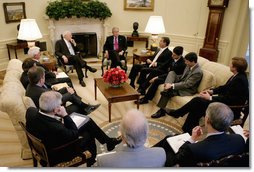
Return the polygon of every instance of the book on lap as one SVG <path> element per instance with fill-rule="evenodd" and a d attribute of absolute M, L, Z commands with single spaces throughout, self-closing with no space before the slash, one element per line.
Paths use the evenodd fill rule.
<path fill-rule="evenodd" d="M 58 91 L 63 88 L 65 87 L 65 88 L 69 87 L 67 83 L 57 83 L 59 84 L 55 84 L 51 86 L 52 89 L 56 91 Z"/>
<path fill-rule="evenodd" d="M 243 132 L 243 128 L 239 125 L 233 125 L 235 126 L 230 126 L 230 127 L 233 132 L 233 133 L 241 135 L 244 139 L 246 142 L 247 138 L 246 136 L 244 136 Z"/>
<path fill-rule="evenodd" d="M 70 116 L 73 121 L 76 125 L 78 129 L 79 129 L 90 120 L 90 117 L 89 116 L 85 116 L 85 115 L 74 112 L 70 114 Z"/>
<path fill-rule="evenodd" d="M 175 153 L 177 153 L 179 149 L 191 136 L 190 137 L 189 133 L 185 133 L 183 134 L 182 134 L 170 137 L 167 138 L 167 141 Z"/>
<path fill-rule="evenodd" d="M 56 74 L 56 78 L 68 78 L 69 76 L 64 72 L 59 72 Z"/>

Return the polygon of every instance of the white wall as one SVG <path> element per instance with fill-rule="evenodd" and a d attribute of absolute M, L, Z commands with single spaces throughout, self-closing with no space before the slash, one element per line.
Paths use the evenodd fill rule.
<path fill-rule="evenodd" d="M 155 0 L 154 11 L 125 11 L 123 8 L 124 4 L 124 0 L 100 0 L 107 3 L 112 13 L 112 17 L 106 20 L 105 24 L 107 27 L 106 33 L 110 34 L 112 26 L 117 26 L 120 28 L 120 32 L 124 34 L 131 34 L 133 30 L 132 26 L 133 22 L 138 22 L 140 26 L 138 30 L 140 34 L 148 34 L 144 32 L 147 21 L 150 15 L 163 15 L 166 31 L 165 35 L 170 37 L 171 41 L 171 46 L 182 45 L 188 51 L 193 51 L 198 53 L 200 48 L 203 46 L 203 42 L 205 35 L 207 21 L 209 10 L 207 6 L 207 0 Z M 219 47 L 220 52 L 218 62 L 222 63 L 227 65 L 233 56 L 244 56 L 249 40 L 249 21 L 248 0 L 230 0 L 229 5 L 225 12 L 223 24 L 220 38 Z M 4 17 L 3 8 L 0 12 L 0 22 L 1 26 L 0 39 L 0 70 L 5 69 L 8 62 L 8 56 L 6 47 L 6 43 L 12 42 L 16 42 L 17 31 L 16 27 L 19 23 L 14 23 L 6 24 Z M 27 18 L 35 18 L 44 37 L 42 40 L 49 42 L 48 22 L 45 18 L 45 10 L 48 0 L 24 0 L 26 7 L 26 12 Z M 18 56 L 22 59 L 26 57 L 23 52 L 23 50 L 18 50 Z M 135 46 L 144 46 L 143 43 L 135 43 Z M 18 2 L 14 0 L 8 0 L 8 2 Z M 14 58 L 14 53 L 12 53 L 12 57 Z M 3 0 L 0 4 L 2 7 Z"/>

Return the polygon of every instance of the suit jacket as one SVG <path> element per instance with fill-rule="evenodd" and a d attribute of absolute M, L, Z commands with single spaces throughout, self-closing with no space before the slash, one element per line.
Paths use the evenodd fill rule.
<path fill-rule="evenodd" d="M 112 51 L 114 50 L 114 36 L 112 35 L 113 36 L 108 36 L 105 43 L 103 48 L 103 52 L 107 51 L 105 50 Z M 127 42 L 125 36 L 121 35 L 118 35 L 118 42 L 119 48 L 119 52 L 123 50 L 125 52 L 127 49 Z"/>
<path fill-rule="evenodd" d="M 180 166 L 194 166 L 199 162 L 209 162 L 212 160 L 216 160 L 229 155 L 234 154 L 240 154 L 244 152 L 245 144 L 245 142 L 241 135 L 235 134 L 227 134 L 223 133 L 223 134 L 209 136 L 202 141 L 195 143 L 191 144 L 190 142 L 186 142 L 182 145 L 177 153 L 174 158 L 174 163 L 176 164 L 180 164 Z"/>
<path fill-rule="evenodd" d="M 178 75 L 182 75 L 186 66 L 185 62 L 183 57 L 181 56 L 179 60 L 176 62 L 174 62 L 173 58 L 172 61 L 168 61 L 169 64 L 163 64 L 170 67 L 168 67 L 168 72 L 173 71 Z M 163 74 L 158 76 L 159 78 L 164 79 L 166 78 L 168 73 L 166 72 Z M 163 66 L 162 68 L 164 68 Z"/>
<path fill-rule="evenodd" d="M 157 62 L 157 66 L 156 69 L 158 69 L 162 71 L 166 71 L 165 72 L 168 70 L 169 66 L 169 65 L 172 61 L 172 53 L 167 47 L 160 55 L 156 61 Z M 150 60 L 153 61 L 153 60 L 156 56 L 159 51 L 157 51 Z"/>
<path fill-rule="evenodd" d="M 190 67 L 186 66 L 185 71 L 184 69 L 183 75 L 181 75 L 178 79 L 177 78 L 175 83 L 174 81 L 174 90 L 177 90 L 180 96 L 187 96 L 195 94 L 197 91 L 197 89 L 202 78 L 203 74 L 203 73 L 198 63 L 192 68 L 194 69 L 190 70 Z M 170 75 L 168 75 L 166 81 L 165 79 L 165 83 L 167 83 L 169 79 Z"/>
<path fill-rule="evenodd" d="M 64 55 L 68 58 L 72 56 L 64 40 L 65 39 L 61 39 L 57 41 L 56 40 L 55 49 L 55 55 L 59 57 L 61 57 Z M 71 43 L 72 46 L 74 51 L 77 52 L 78 50 L 77 45 L 76 47 Z M 59 58 L 61 59 L 63 58 Z"/>
<path fill-rule="evenodd" d="M 212 97 L 212 100 L 218 102 L 216 101 L 224 103 L 228 105 L 243 105 L 245 102 L 249 97 L 249 90 L 248 81 L 247 77 L 245 73 L 238 73 L 237 75 L 233 77 L 233 76 L 227 81 L 225 85 L 213 89 L 213 93 L 215 96 Z M 217 96 L 214 94 L 218 94 L 218 96 Z"/>
<path fill-rule="evenodd" d="M 118 149 L 113 153 L 106 154 L 99 156 L 97 156 L 97 162 L 98 166 L 103 167 L 109 167 L 128 168 L 132 168 L 153 167 L 163 167 L 165 163 L 166 159 L 166 155 L 164 150 L 162 149 L 164 148 L 147 148 L 143 146 L 141 146 L 137 148 L 129 148 L 128 146 L 124 145 L 119 145 Z"/>

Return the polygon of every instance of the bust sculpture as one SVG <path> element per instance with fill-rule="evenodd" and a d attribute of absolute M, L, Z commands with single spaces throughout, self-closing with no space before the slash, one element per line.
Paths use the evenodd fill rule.
<path fill-rule="evenodd" d="M 138 37 L 139 35 L 138 31 L 137 31 L 139 24 L 138 22 L 134 22 L 133 25 L 134 32 L 133 30 L 132 35 L 134 37 Z"/>

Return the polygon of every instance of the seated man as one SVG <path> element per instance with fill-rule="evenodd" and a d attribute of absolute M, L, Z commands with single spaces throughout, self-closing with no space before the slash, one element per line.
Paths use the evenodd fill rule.
<path fill-rule="evenodd" d="M 118 149 L 114 153 L 106 154 L 102 154 L 97 156 L 97 160 L 98 166 L 103 167 L 116 167 L 125 168 L 158 167 L 163 167 L 166 159 L 166 155 L 163 149 L 159 148 L 148 148 L 144 146 L 147 139 L 148 133 L 148 123 L 143 113 L 135 109 L 129 111 L 124 115 L 120 124 L 120 130 L 123 142 L 123 145 L 119 145 Z"/>
<path fill-rule="evenodd" d="M 246 59 L 239 57 L 233 57 L 230 66 L 230 70 L 234 75 L 225 83 L 227 84 L 208 90 L 206 90 L 200 93 L 200 96 L 194 98 L 183 106 L 177 110 L 165 109 L 165 112 L 169 115 L 177 118 L 186 114 L 188 115 L 184 124 L 182 128 L 184 132 L 191 133 L 193 127 L 197 126 L 201 117 L 205 115 L 205 112 L 209 104 L 213 102 L 221 102 L 229 106 L 240 105 L 244 105 L 246 101 L 249 97 L 249 89 L 247 76 L 245 72 L 248 65 Z M 234 119 L 239 119 L 240 115 L 239 111 L 234 111 Z"/>
<path fill-rule="evenodd" d="M 26 126 L 27 130 L 40 139 L 48 149 L 58 147 L 64 144 L 77 139 L 81 136 L 83 137 L 80 146 L 81 151 L 89 150 L 93 157 L 87 159 L 87 166 L 91 166 L 95 161 L 96 153 L 96 149 L 95 138 L 102 144 L 107 144 L 108 151 L 113 150 L 117 144 L 121 142 L 121 138 L 111 138 L 106 135 L 97 125 L 94 121 L 90 118 L 88 122 L 78 129 L 75 124 L 70 117 L 63 106 L 61 106 L 62 102 L 62 96 L 60 93 L 53 91 L 47 91 L 42 93 L 39 100 L 39 111 L 37 108 L 33 107 L 28 108 L 26 115 Z M 55 154 L 50 156 L 56 161 L 66 157 L 61 157 L 61 155 Z"/>
<path fill-rule="evenodd" d="M 146 80 L 141 82 L 137 91 L 142 95 L 146 95 L 143 98 L 139 99 L 139 104 L 144 104 L 148 103 L 149 100 L 152 100 L 155 95 L 156 91 L 159 86 L 160 85 L 164 83 L 167 76 L 168 72 L 173 71 L 177 74 L 175 75 L 182 75 L 186 66 L 184 59 L 182 55 L 183 51 L 183 47 L 179 46 L 177 46 L 173 49 L 173 53 L 172 55 L 173 61 L 169 61 L 170 65 L 166 64 L 163 66 L 169 66 L 166 72 L 164 69 L 163 71 L 164 67 L 159 67 L 159 68 L 154 70 L 147 76 Z M 147 92 L 148 93 L 145 93 L 148 86 L 149 88 Z"/>
<path fill-rule="evenodd" d="M 79 50 L 77 49 L 76 43 L 74 39 L 72 39 L 72 35 L 70 31 L 66 31 L 63 33 L 63 37 L 62 39 L 57 41 L 55 45 L 55 53 L 60 59 L 64 64 L 68 64 L 73 65 L 76 70 L 78 77 L 80 85 L 84 87 L 86 86 L 85 82 L 83 80 L 84 75 L 82 69 L 83 68 L 87 68 L 90 72 L 94 72 L 93 73 L 97 71 L 96 69 L 91 67 L 87 65 L 87 62 L 86 62 L 79 56 L 75 53 Z"/>
<path fill-rule="evenodd" d="M 149 59 L 148 58 L 145 64 L 134 64 L 130 72 L 129 77 L 130 81 L 130 85 L 134 88 L 135 88 L 135 82 L 136 78 L 143 68 L 144 69 L 146 70 L 146 73 L 152 70 L 156 69 L 165 64 L 169 64 L 169 61 L 172 61 L 172 53 L 168 48 L 169 43 L 170 45 L 170 39 L 167 37 L 161 37 L 159 44 L 160 49 Z M 140 78 L 140 81 L 143 81 L 144 80 L 142 77 L 142 80 Z M 169 67 L 166 67 L 166 71 L 168 68 Z M 140 84 L 141 82 L 139 82 L 139 83 Z"/>
<path fill-rule="evenodd" d="M 157 105 L 157 106 L 161 108 L 154 114 L 150 117 L 155 118 L 159 118 L 163 116 L 165 116 L 166 111 L 165 113 L 164 107 L 165 108 L 170 98 L 174 96 L 185 96 L 194 95 L 197 91 L 197 89 L 199 85 L 203 75 L 203 73 L 197 61 L 197 57 L 196 53 L 192 52 L 190 52 L 185 56 L 185 60 L 186 66 L 184 71 L 182 75 L 177 75 L 174 71 L 170 71 L 165 81 L 164 87 L 164 91 L 161 92 L 161 97 Z"/>
<path fill-rule="evenodd" d="M 153 147 L 162 147 L 165 149 L 167 156 L 166 166 L 173 166 L 177 164 L 183 166 L 194 167 L 197 163 L 202 162 L 209 162 L 213 160 L 217 160 L 223 157 L 230 155 L 234 155 L 243 153 L 245 148 L 245 142 L 242 136 L 237 134 L 228 134 L 226 133 L 234 117 L 232 110 L 227 106 L 222 103 L 216 102 L 210 104 L 206 110 L 205 121 L 205 128 L 207 131 L 207 135 L 204 140 L 197 142 L 200 138 L 202 136 L 203 132 L 200 126 L 193 127 L 191 138 L 187 141 L 181 146 L 176 154 L 175 154 L 170 146 L 166 140 L 168 136 L 164 139 L 155 145 Z"/>
<path fill-rule="evenodd" d="M 103 47 L 104 57 L 110 60 L 111 60 L 111 64 L 110 68 L 114 68 L 118 66 L 119 66 L 124 70 L 126 71 L 127 69 L 126 63 L 125 65 L 126 59 L 124 55 L 124 54 L 127 49 L 127 42 L 125 36 L 121 35 L 119 35 L 119 29 L 120 28 L 114 27 L 112 29 L 112 36 L 108 36 L 105 43 Z"/>
<path fill-rule="evenodd" d="M 73 86 L 71 79 L 69 77 L 65 78 L 56 78 L 56 76 L 57 72 L 48 71 L 50 70 L 47 67 L 40 63 L 40 56 L 41 58 L 40 48 L 35 46 L 30 48 L 29 47 L 28 54 L 29 58 L 25 59 L 23 62 L 22 67 L 24 72 L 22 74 L 21 81 L 25 89 L 29 83 L 27 73 L 29 69 L 30 68 L 34 65 L 43 67 L 45 70 L 45 81 L 46 85 L 50 87 L 55 84 L 60 83 L 67 83 L 70 87 L 74 87 Z"/>
<path fill-rule="evenodd" d="M 45 73 L 43 68 L 41 67 L 34 66 L 28 70 L 29 85 L 27 87 L 26 92 L 26 96 L 30 97 L 33 101 L 35 104 L 38 109 L 39 107 L 39 99 L 42 93 L 51 90 L 51 88 L 47 88 L 45 84 Z M 68 101 L 72 103 L 72 104 L 66 107 L 68 113 L 76 112 L 81 113 L 86 115 L 97 109 L 100 105 L 101 104 L 94 105 L 90 105 L 83 102 L 82 103 L 81 97 L 78 96 L 75 92 L 73 88 L 69 87 L 68 88 L 64 87 L 58 91 L 63 95 L 62 103 L 64 104 Z"/>

